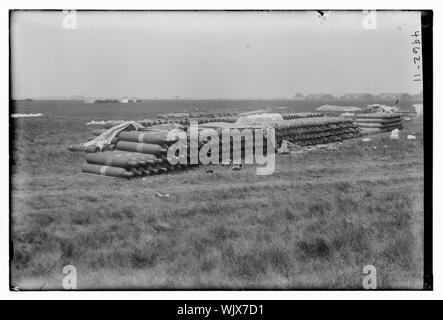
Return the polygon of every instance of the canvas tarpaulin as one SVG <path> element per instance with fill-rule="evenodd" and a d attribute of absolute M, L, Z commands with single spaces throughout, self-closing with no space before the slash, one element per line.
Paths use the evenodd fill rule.
<path fill-rule="evenodd" d="M 100 135 L 89 141 L 83 144 L 85 147 L 92 146 L 96 146 L 103 150 L 103 148 L 110 144 L 111 142 L 120 132 L 129 128 L 131 130 L 138 130 L 144 128 L 143 126 L 134 121 L 125 121 L 110 128 L 105 131 Z"/>

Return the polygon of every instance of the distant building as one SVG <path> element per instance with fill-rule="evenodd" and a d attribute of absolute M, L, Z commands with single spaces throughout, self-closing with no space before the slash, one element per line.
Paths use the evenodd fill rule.
<path fill-rule="evenodd" d="M 129 99 L 127 98 L 123 98 L 119 100 L 119 103 L 128 103 L 129 101 Z"/>
<path fill-rule="evenodd" d="M 366 93 L 348 93 L 340 97 L 341 100 L 374 100 L 374 96 L 372 94 Z"/>
<path fill-rule="evenodd" d="M 333 100 L 334 98 L 335 97 L 330 94 L 320 93 L 316 94 L 310 94 L 305 97 L 306 100 L 325 100 L 323 101 Z"/>
<path fill-rule="evenodd" d="M 117 103 L 120 101 L 113 99 L 98 99 L 93 102 L 95 103 Z"/>
<path fill-rule="evenodd" d="M 301 100 L 305 99 L 304 98 L 304 95 L 301 93 L 297 93 L 294 95 L 294 99 Z"/>

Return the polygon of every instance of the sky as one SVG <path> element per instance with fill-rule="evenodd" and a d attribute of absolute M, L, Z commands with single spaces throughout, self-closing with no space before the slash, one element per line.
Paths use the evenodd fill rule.
<path fill-rule="evenodd" d="M 372 13 L 337 11 L 326 13 L 322 18 L 317 11 L 283 12 L 121 12 L 81 11 L 67 14 L 61 11 L 16 11 L 11 16 L 11 74 L 12 96 L 16 99 L 58 96 L 65 97 L 80 95 L 93 98 L 111 98 L 130 97 L 167 99 L 173 97 L 203 99 L 291 98 L 298 92 L 305 94 L 324 92 L 339 95 L 351 93 L 407 92 L 413 94 L 422 91 L 421 82 L 412 81 L 422 66 L 413 62 L 414 55 L 411 35 L 420 28 L 420 13 L 394 11 Z"/>

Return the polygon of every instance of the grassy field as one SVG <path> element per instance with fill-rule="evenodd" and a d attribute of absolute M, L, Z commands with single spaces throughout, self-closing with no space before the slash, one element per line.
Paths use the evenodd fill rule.
<path fill-rule="evenodd" d="M 85 114 L 71 116 L 44 117 L 15 120 L 15 138 L 12 145 L 12 156 L 15 162 L 11 169 L 11 235 L 13 246 L 11 268 L 11 285 L 26 289 L 62 289 L 62 267 L 69 264 L 76 267 L 78 289 L 123 288 L 130 289 L 191 288 L 256 289 L 345 288 L 362 289 L 363 267 L 370 264 L 377 267 L 377 288 L 422 288 L 423 250 L 423 126 L 421 118 L 414 118 L 406 124 L 399 141 L 389 140 L 389 134 L 371 136 L 372 142 L 363 142 L 359 139 L 347 140 L 337 146 L 339 150 L 317 150 L 299 154 L 277 155 L 275 173 L 270 176 L 256 176 L 254 166 L 246 166 L 240 171 L 232 171 L 230 167 L 212 166 L 214 173 L 208 174 L 201 167 L 182 172 L 131 180 L 125 180 L 81 174 L 80 167 L 85 162 L 83 154 L 69 152 L 65 146 L 85 141 L 94 128 L 85 125 L 92 117 Z M 409 132 L 418 136 L 416 141 L 405 140 Z M 169 193 L 169 198 L 156 197 L 156 192 Z"/>

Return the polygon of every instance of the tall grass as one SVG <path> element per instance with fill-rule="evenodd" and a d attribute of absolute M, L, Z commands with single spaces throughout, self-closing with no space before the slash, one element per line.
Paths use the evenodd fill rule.
<path fill-rule="evenodd" d="M 371 264 L 377 268 L 378 288 L 421 288 L 423 263 L 423 153 L 421 136 L 415 141 L 391 141 L 387 135 L 373 136 L 369 144 L 358 139 L 342 142 L 338 151 L 320 150 L 297 155 L 282 155 L 277 158 L 276 172 L 270 176 L 256 176 L 254 167 L 246 166 L 240 171 L 232 171 L 229 167 L 215 166 L 213 175 L 198 168 L 182 172 L 129 181 L 79 174 L 83 156 L 66 150 L 67 145 L 86 140 L 89 128 L 84 127 L 84 120 L 41 119 L 16 119 L 16 138 L 13 143 L 12 194 L 11 208 L 13 255 L 11 266 L 12 284 L 24 288 L 45 289 L 62 288 L 62 267 L 70 263 L 77 268 L 79 289 L 109 288 L 277 288 L 362 288 L 363 266 Z M 421 123 L 416 119 L 405 127 L 404 132 L 420 133 Z M 170 193 L 170 198 L 153 197 L 155 192 Z"/>

